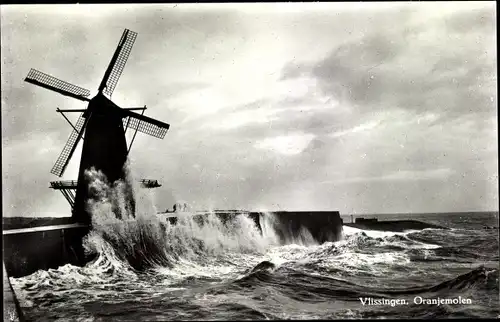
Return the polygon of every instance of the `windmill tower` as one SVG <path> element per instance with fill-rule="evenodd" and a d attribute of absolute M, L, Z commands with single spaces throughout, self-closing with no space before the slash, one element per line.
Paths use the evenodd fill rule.
<path fill-rule="evenodd" d="M 75 85 L 66 82 L 31 68 L 25 81 L 88 103 L 87 109 L 57 110 L 70 124 L 73 130 L 68 140 L 53 167 L 51 173 L 57 176 L 62 176 L 80 140 L 83 139 L 83 146 L 78 177 L 78 181 L 57 181 L 51 182 L 51 188 L 60 190 L 72 206 L 72 216 L 75 223 L 91 224 L 91 216 L 90 211 L 87 207 L 89 201 L 98 198 L 96 192 L 90 189 L 90 180 L 85 173 L 89 169 L 94 168 L 104 174 L 110 184 L 116 183 L 119 179 L 125 184 L 126 206 L 133 214 L 135 210 L 135 203 L 132 188 L 127 180 L 124 167 L 137 131 L 163 139 L 170 125 L 143 115 L 147 107 L 137 108 L 121 108 L 111 101 L 111 97 L 122 73 L 133 45 L 137 36 L 135 32 L 125 29 L 109 65 L 99 86 L 97 95 L 89 100 L 90 91 Z M 74 126 L 65 115 L 66 112 L 81 113 Z M 141 180 L 142 186 L 152 188 L 160 186 L 156 180 Z M 127 145 L 125 134 L 128 129 L 136 130 L 129 145 Z M 119 216 L 119 210 L 114 208 L 115 215 Z M 134 112 L 134 110 L 142 110 L 141 114 Z M 72 193 L 76 188 L 76 194 Z"/>

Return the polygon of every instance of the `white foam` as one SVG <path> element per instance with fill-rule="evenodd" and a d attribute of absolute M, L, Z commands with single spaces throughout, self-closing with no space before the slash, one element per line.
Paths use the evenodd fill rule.
<path fill-rule="evenodd" d="M 345 241 L 347 237 L 351 237 L 362 233 L 371 238 L 381 238 L 383 239 L 394 236 L 403 236 L 411 243 L 406 243 L 394 241 L 382 241 L 380 245 L 397 245 L 403 248 L 414 249 L 433 249 L 440 248 L 440 245 L 431 244 L 418 241 L 411 239 L 407 237 L 408 235 L 417 232 L 421 232 L 418 230 L 409 230 L 402 232 L 381 231 L 369 230 L 365 230 L 347 226 L 343 226 L 343 236 Z"/>
<path fill-rule="evenodd" d="M 375 238 L 381 238 L 399 235 L 400 236 L 402 236 L 415 231 L 394 232 L 388 231 L 387 231 L 365 230 L 353 227 L 347 226 L 343 226 L 343 233 L 345 237 L 346 237 L 359 233 L 363 233 L 370 237 Z"/>

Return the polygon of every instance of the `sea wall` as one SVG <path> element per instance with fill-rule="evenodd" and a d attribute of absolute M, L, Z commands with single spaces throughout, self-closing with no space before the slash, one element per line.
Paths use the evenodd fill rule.
<path fill-rule="evenodd" d="M 429 223 L 413 220 L 401 220 L 383 221 L 379 221 L 376 219 L 369 219 L 371 220 L 361 219 L 363 220 L 358 220 L 354 223 L 346 223 L 345 226 L 361 229 L 368 230 L 388 231 L 399 232 L 403 232 L 409 230 L 419 230 L 431 228 L 438 229 L 447 229 L 449 228 Z"/>
<path fill-rule="evenodd" d="M 338 211 L 280 211 L 271 213 L 263 212 L 234 212 L 216 211 L 215 214 L 224 222 L 232 220 L 238 215 L 245 214 L 249 216 L 255 223 L 258 228 L 262 231 L 262 225 L 266 222 L 272 225 L 282 243 L 289 243 L 300 238 L 305 234 L 309 234 L 313 239 L 319 243 L 323 243 L 329 241 L 337 241 L 341 239 L 342 233 L 343 222 Z M 176 217 L 169 217 L 171 224 L 176 222 Z M 202 219 L 204 214 L 198 214 L 198 218 Z"/>
<path fill-rule="evenodd" d="M 3 232 L 3 241 L 4 261 L 9 276 L 16 277 L 28 275 L 40 269 L 46 270 L 50 268 L 56 268 L 66 264 L 83 265 L 91 259 L 84 254 L 82 239 L 89 231 L 89 226 L 78 224 L 61 225 L 5 230 Z M 273 213 L 253 212 L 245 212 L 255 223 L 261 231 L 264 223 L 271 223 L 282 243 L 294 242 L 306 233 L 320 243 L 340 240 L 342 233 L 342 220 L 338 211 L 323 211 L 317 212 L 305 211 L 293 212 L 282 211 Z M 242 212 L 219 212 L 215 214 L 223 221 L 232 220 Z M 172 224 L 178 220 L 173 213 L 167 218 Z M 200 213 L 196 217 L 203 222 L 204 214 Z"/>
<path fill-rule="evenodd" d="M 64 225 L 5 230 L 3 232 L 3 252 L 5 266 L 9 276 L 16 277 L 28 275 L 40 269 L 46 270 L 50 268 L 55 268 L 67 264 L 81 265 L 85 263 L 86 259 L 84 253 L 82 243 L 82 239 L 89 231 L 88 227 L 76 224 Z"/>
<path fill-rule="evenodd" d="M 18 300 L 14 291 L 12 287 L 7 273 L 5 267 L 5 263 L 3 263 L 3 321 L 25 321 L 24 316 L 22 311 Z"/>
<path fill-rule="evenodd" d="M 343 222 L 338 211 L 299 211 L 295 212 L 285 211 L 279 211 L 272 214 L 264 213 L 255 213 L 254 216 L 258 214 L 260 223 L 264 218 L 264 216 L 274 216 L 274 228 L 284 244 L 295 240 L 305 233 L 309 233 L 318 243 L 323 243 L 329 241 L 337 241 L 341 239 L 342 233 Z"/>

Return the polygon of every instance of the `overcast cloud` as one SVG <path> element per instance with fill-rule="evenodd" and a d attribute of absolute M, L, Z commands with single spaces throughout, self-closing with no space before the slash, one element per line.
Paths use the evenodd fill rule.
<path fill-rule="evenodd" d="M 237 4 L 1 6 L 3 211 L 5 216 L 68 215 L 69 207 L 61 194 L 48 188 L 49 181 L 58 179 L 49 172 L 72 131 L 55 108 L 85 108 L 84 104 L 22 81 L 32 67 L 95 92 L 125 27 L 138 33 L 138 37 L 112 99 L 122 107 L 148 105 L 147 115 L 172 124 L 164 141 L 138 133 L 130 156 L 134 176 L 159 179 L 163 186 L 155 191 L 155 205 L 162 211 L 177 201 L 186 201 L 196 208 L 294 210 L 339 210 L 343 213 L 425 212 L 498 210 L 498 180 L 495 3 L 468 2 L 380 3 Z M 62 179 L 76 179 L 80 154 L 78 150 Z"/>

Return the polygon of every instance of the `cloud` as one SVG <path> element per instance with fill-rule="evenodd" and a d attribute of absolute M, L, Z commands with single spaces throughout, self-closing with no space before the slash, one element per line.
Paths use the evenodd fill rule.
<path fill-rule="evenodd" d="M 57 7 L 2 6 L 2 118 L 4 185 L 10 189 L 5 195 L 4 205 L 25 213 L 69 211 L 60 194 L 47 188 L 47 182 L 54 179 L 49 172 L 71 130 L 64 120 L 54 113 L 55 108 L 84 108 L 83 104 L 22 82 L 30 66 L 95 91 L 125 26 L 139 33 L 123 74 L 113 96 L 113 101 L 122 106 L 148 106 L 147 115 L 172 125 L 163 141 L 138 133 L 130 156 L 137 177 L 158 179 L 164 185 L 156 191 L 159 210 L 170 206 L 177 200 L 185 200 L 199 209 L 210 207 L 227 208 L 336 209 L 346 212 L 428 211 L 498 208 L 497 163 L 495 7 L 492 3 L 452 3 L 322 4 L 260 4 L 207 6 L 201 5 L 85 5 Z M 78 151 L 66 171 L 65 179 L 75 179 L 79 159 Z M 32 158 L 37 147 L 28 142 L 41 142 L 45 151 Z M 44 37 L 30 38 L 34 30 Z"/>
<path fill-rule="evenodd" d="M 347 101 L 360 112 L 368 112 L 377 105 L 386 109 L 398 108 L 411 109 L 418 111 L 437 110 L 446 117 L 458 117 L 464 113 L 483 113 L 489 118 L 495 110 L 496 100 L 493 89 L 496 85 L 496 49 L 492 45 L 495 41 L 495 26 L 494 13 L 489 6 L 480 9 L 454 11 L 423 21 L 419 18 L 424 14 L 419 10 L 412 10 L 409 19 L 403 20 L 398 16 L 391 26 L 373 24 L 372 29 L 361 37 L 347 40 L 333 50 L 323 60 L 299 64 L 295 62 L 289 64 L 283 72 L 283 79 L 306 75 L 314 75 L 321 84 L 322 89 L 325 93 L 339 100 Z"/>
<path fill-rule="evenodd" d="M 338 184 L 349 183 L 368 182 L 375 181 L 403 181 L 426 180 L 444 180 L 454 173 L 454 171 L 448 168 L 440 168 L 442 169 L 424 170 L 404 170 L 396 171 L 386 175 L 369 177 L 352 177 L 336 181 L 324 182 L 322 183 L 334 183 Z"/>
<path fill-rule="evenodd" d="M 314 138 L 314 134 L 291 134 L 289 135 L 279 136 L 265 139 L 261 141 L 256 142 L 254 146 L 260 149 L 269 149 L 285 155 L 293 155 L 301 153 L 308 145 Z"/>
<path fill-rule="evenodd" d="M 335 132 L 330 135 L 333 137 L 340 137 L 348 134 L 361 132 L 368 131 L 376 127 L 380 124 L 380 122 L 374 121 L 370 121 L 365 123 L 364 123 L 345 131 L 341 131 Z"/>

